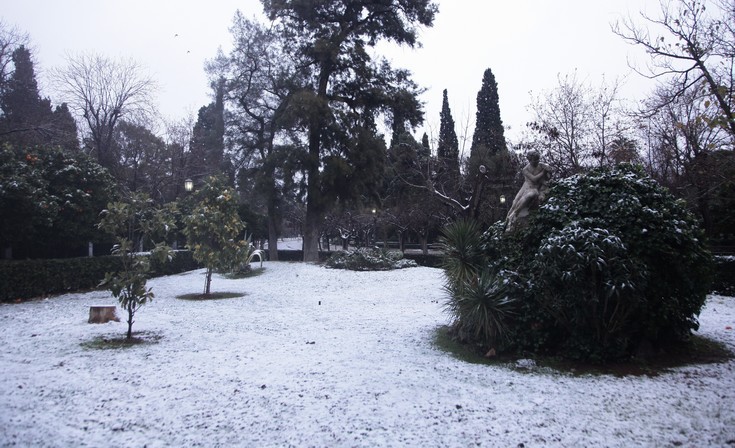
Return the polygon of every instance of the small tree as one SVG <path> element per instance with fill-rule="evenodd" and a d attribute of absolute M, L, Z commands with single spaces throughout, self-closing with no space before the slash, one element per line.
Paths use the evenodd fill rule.
<path fill-rule="evenodd" d="M 209 295 L 212 275 L 214 269 L 222 269 L 229 270 L 235 267 L 242 261 L 247 260 L 250 252 L 250 246 L 247 240 L 236 241 L 238 236 L 245 226 L 238 213 L 238 206 L 237 195 L 233 187 L 227 186 L 222 178 L 210 177 L 198 193 L 198 200 L 190 215 L 184 219 L 186 225 L 184 232 L 187 238 L 187 247 L 193 251 L 193 257 L 207 268 L 204 295 Z"/>
<path fill-rule="evenodd" d="M 121 258 L 121 269 L 116 272 L 108 272 L 101 285 L 108 288 L 127 312 L 128 318 L 127 338 L 132 339 L 132 328 L 135 313 L 146 303 L 154 297 L 152 290 L 146 287 L 151 258 L 156 258 L 162 262 L 170 259 L 173 255 L 172 249 L 162 242 L 155 243 L 149 256 L 136 251 L 136 246 L 141 248 L 155 236 L 163 234 L 174 228 L 172 214 L 167 210 L 155 208 L 153 202 L 146 195 L 138 194 L 131 197 L 128 201 L 111 203 L 103 213 L 99 228 L 116 237 L 116 243 L 113 247 L 112 254 Z"/>

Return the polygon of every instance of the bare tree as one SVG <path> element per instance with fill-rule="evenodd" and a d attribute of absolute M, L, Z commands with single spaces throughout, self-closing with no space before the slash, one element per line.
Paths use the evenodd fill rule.
<path fill-rule="evenodd" d="M 60 94 L 81 118 L 88 131 L 88 138 L 91 143 L 91 152 L 95 154 L 99 163 L 109 169 L 117 163 L 111 150 L 115 126 L 122 117 L 133 123 L 153 115 L 152 96 L 156 88 L 155 82 L 143 72 L 142 67 L 132 60 L 113 60 L 100 55 L 86 54 L 67 56 L 67 67 L 53 71 L 53 78 Z"/>
<path fill-rule="evenodd" d="M 615 162 L 610 155 L 614 143 L 624 138 L 628 128 L 626 114 L 619 97 L 620 80 L 607 84 L 604 80 L 598 88 L 589 83 L 578 79 L 576 73 L 558 76 L 558 85 L 552 90 L 543 92 L 534 98 L 530 108 L 534 115 L 534 121 L 528 124 L 535 133 L 535 141 L 524 142 L 524 146 L 534 147 L 544 153 L 544 158 L 561 177 L 583 171 L 595 166 L 607 165 Z"/>
<path fill-rule="evenodd" d="M 729 144 L 730 136 L 726 129 L 716 126 L 710 126 L 706 118 L 716 116 L 719 112 L 717 106 L 708 100 L 709 96 L 705 87 L 700 85 L 699 89 L 690 89 L 682 94 L 676 94 L 677 84 L 668 89 L 662 85 L 646 103 L 660 105 L 654 108 L 654 112 L 642 118 L 640 128 L 646 132 L 648 146 L 647 167 L 650 173 L 679 196 L 684 197 L 701 216 L 704 228 L 709 233 L 712 228 L 711 206 L 715 192 L 721 189 L 724 184 L 731 181 L 725 178 L 723 168 L 718 165 L 718 152 L 732 148 Z"/>
<path fill-rule="evenodd" d="M 28 46 L 30 40 L 28 34 L 22 31 L 17 27 L 9 25 L 0 18 L 0 94 L 4 91 L 6 81 L 10 75 L 12 60 L 12 54 L 19 46 Z"/>
<path fill-rule="evenodd" d="M 661 11 L 658 17 L 641 14 L 644 25 L 639 25 L 631 17 L 613 25 L 613 32 L 632 44 L 643 48 L 651 57 L 650 63 L 645 69 L 635 68 L 638 72 L 652 79 L 672 80 L 669 94 L 660 99 L 674 102 L 692 90 L 698 90 L 704 85 L 713 103 L 719 108 L 720 114 L 709 124 L 724 127 L 735 138 L 735 117 L 732 112 L 735 99 L 733 87 L 735 60 L 735 0 L 660 0 Z M 667 103 L 651 104 L 653 108 L 664 107 Z"/>

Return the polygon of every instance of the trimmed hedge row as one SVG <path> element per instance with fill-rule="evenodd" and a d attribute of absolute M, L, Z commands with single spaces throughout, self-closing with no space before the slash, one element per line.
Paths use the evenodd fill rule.
<path fill-rule="evenodd" d="M 55 294 L 61 294 L 81 290 L 96 288 L 104 277 L 105 273 L 120 269 L 120 258 L 113 256 L 61 259 L 40 259 L 9 261 L 0 261 L 0 301 L 8 302 Z M 162 265 L 154 261 L 151 267 L 151 277 L 173 274 L 199 268 L 198 264 L 194 261 L 191 251 L 178 251 L 172 261 Z"/>

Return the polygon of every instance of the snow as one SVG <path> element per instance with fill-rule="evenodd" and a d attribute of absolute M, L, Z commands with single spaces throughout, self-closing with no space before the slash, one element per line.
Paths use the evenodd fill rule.
<path fill-rule="evenodd" d="M 0 305 L 0 446 L 113 446 L 117 447 L 214 446 L 272 447 L 475 446 L 725 446 L 735 438 L 735 362 L 679 367 L 655 377 L 568 374 L 548 370 L 527 359 L 503 367 L 465 363 L 433 346 L 436 328 L 447 323 L 441 270 L 423 267 L 381 272 L 354 272 L 328 269 L 307 263 L 265 262 L 262 275 L 236 280 L 214 276 L 213 291 L 241 292 L 241 298 L 206 301 L 182 301 L 175 296 L 200 291 L 204 284 L 204 270 L 150 280 L 156 298 L 139 311 L 133 329 L 151 342 L 122 349 L 93 349 L 86 346 L 98 337 L 121 338 L 127 329 L 120 309 L 121 322 L 87 324 L 89 305 L 115 302 L 106 291 L 70 294 L 25 303 Z M 735 298 L 711 296 L 700 318 L 702 334 L 734 348 Z"/>

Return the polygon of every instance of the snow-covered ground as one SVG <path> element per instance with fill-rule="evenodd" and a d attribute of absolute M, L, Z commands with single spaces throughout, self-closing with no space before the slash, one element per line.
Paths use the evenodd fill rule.
<path fill-rule="evenodd" d="M 735 442 L 735 362 L 685 367 L 654 377 L 576 376 L 546 371 L 464 363 L 437 349 L 432 342 L 437 327 L 446 324 L 441 270 L 423 267 L 387 272 L 343 272 L 305 263 L 266 262 L 262 275 L 236 281 L 215 276 L 212 290 L 243 293 L 241 298 L 212 301 L 184 301 L 175 296 L 200 291 L 204 282 L 201 270 L 149 281 L 157 297 L 140 311 L 133 329 L 152 342 L 121 349 L 93 349 L 86 346 L 99 337 L 123 337 L 126 323 L 87 324 L 89 305 L 115 303 L 105 291 L 65 295 L 27 303 L 0 304 L 0 445 L 29 447 L 298 446 L 332 447 L 377 446 L 495 447 L 576 446 L 727 446 Z M 701 334 L 735 346 L 735 298 L 712 296 L 701 316 Z"/>

